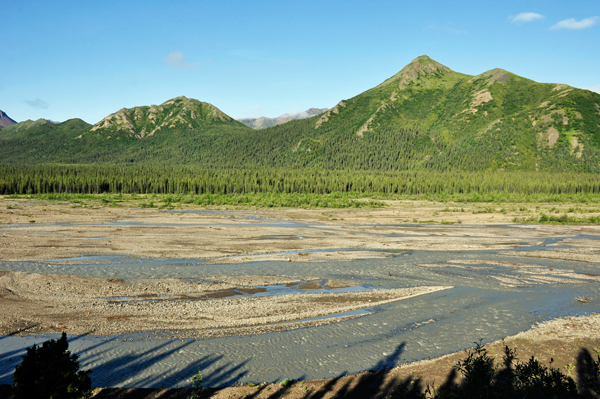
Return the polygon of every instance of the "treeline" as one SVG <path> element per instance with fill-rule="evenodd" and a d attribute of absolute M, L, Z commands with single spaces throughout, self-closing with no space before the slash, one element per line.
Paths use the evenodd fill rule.
<path fill-rule="evenodd" d="M 324 194 L 339 193 L 373 193 L 411 195 L 435 194 L 477 194 L 509 193 L 526 195 L 541 194 L 600 194 L 600 179 L 597 174 L 551 173 L 514 171 L 480 173 L 470 172 L 403 171 L 393 172 L 309 169 L 213 169 L 166 165 L 146 166 L 142 165 L 120 166 L 92 165 L 0 165 L 0 195 L 63 193 L 86 194 L 117 193 L 130 194 L 229 194 L 264 193 Z"/>

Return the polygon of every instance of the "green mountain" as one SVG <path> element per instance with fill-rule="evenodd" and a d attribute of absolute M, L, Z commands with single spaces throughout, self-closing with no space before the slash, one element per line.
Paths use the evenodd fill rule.
<path fill-rule="evenodd" d="M 238 123 L 211 104 L 180 96 L 158 105 L 136 107 L 129 109 L 124 108 L 106 117 L 101 121 L 95 124 L 86 135 L 102 136 L 107 138 L 140 139 L 153 136 L 161 131 L 182 130 L 200 130 L 208 126 L 221 123 Z"/>
<path fill-rule="evenodd" d="M 80 119 L 72 119 L 61 123 L 42 123 L 25 130 L 17 129 L 6 132 L 4 130 L 0 131 L 0 157 L 6 161 L 5 163 L 25 163 L 36 164 L 50 162 L 62 162 L 63 159 L 69 159 L 73 153 L 78 153 L 85 154 L 85 149 L 73 139 L 82 132 L 90 129 L 91 125 Z"/>
<path fill-rule="evenodd" d="M 179 96 L 158 106 L 123 109 L 107 117 L 92 127 L 81 125 L 67 133 L 60 124 L 39 134 L 41 126 L 19 133 L 19 142 L 13 137 L 4 138 L 0 133 L 0 158 L 5 162 L 39 163 L 43 162 L 86 163 L 190 164 L 209 167 L 302 168 L 384 170 L 491 170 L 506 169 L 552 171 L 600 171 L 600 94 L 560 84 L 541 84 L 497 68 L 475 76 L 458 73 L 426 56 L 421 56 L 379 85 L 352 98 L 341 101 L 326 113 L 306 119 L 295 120 L 267 129 L 253 130 L 227 116 L 210 104 Z"/>
<path fill-rule="evenodd" d="M 263 166 L 320 167 L 331 169 L 366 169 L 389 170 L 424 169 L 449 170 L 492 170 L 499 169 L 600 171 L 600 94 L 559 84 L 541 84 L 500 69 L 495 69 L 476 76 L 457 73 L 424 55 L 416 59 L 398 73 L 378 86 L 350 99 L 339 102 L 334 108 L 320 116 L 292 125 L 287 124 L 264 131 L 260 144 L 251 150 L 258 155 L 252 160 Z M 259 161 L 268 157 L 269 163 Z"/>
<path fill-rule="evenodd" d="M 47 123 L 53 123 L 45 119 L 40 118 L 34 121 L 28 120 L 21 122 L 12 124 L 7 126 L 3 128 L 2 133 L 3 136 L 7 137 L 6 135 L 9 133 L 16 133 L 27 130 L 40 125 Z"/>

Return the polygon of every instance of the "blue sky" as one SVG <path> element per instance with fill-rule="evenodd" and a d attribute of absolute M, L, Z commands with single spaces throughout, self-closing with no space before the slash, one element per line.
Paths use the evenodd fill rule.
<path fill-rule="evenodd" d="M 340 100 L 352 97 L 382 82 L 418 56 L 425 54 L 458 72 L 477 74 L 498 67 L 540 82 L 563 83 L 600 92 L 600 0 L 542 1 L 352 1 L 126 1 L 18 1 L 0 0 L 2 51 L 0 62 L 0 108 L 17 121 L 42 118 L 60 121 L 78 117 L 92 124 L 120 108 L 161 103 L 179 95 L 210 102 L 232 117 L 257 116 L 276 116 L 313 107 L 332 107 Z"/>

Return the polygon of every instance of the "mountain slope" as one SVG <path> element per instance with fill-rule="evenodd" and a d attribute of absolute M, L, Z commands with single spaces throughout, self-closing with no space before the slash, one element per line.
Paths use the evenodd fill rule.
<path fill-rule="evenodd" d="M 17 122 L 12 119 L 5 113 L 1 110 L 0 111 L 0 128 L 3 128 L 11 125 L 17 123 Z"/>
<path fill-rule="evenodd" d="M 425 56 L 416 59 L 391 78 L 376 87 L 348 100 L 342 101 L 331 110 L 316 118 L 296 136 L 298 140 L 286 144 L 289 157 L 286 164 L 335 168 L 381 169 L 385 170 L 427 168 L 443 170 L 460 169 L 466 170 L 507 169 L 600 171 L 600 94 L 559 84 L 541 84 L 500 69 L 495 69 L 476 76 L 465 75 L 453 71 Z"/>
<path fill-rule="evenodd" d="M 0 158 L 13 162 L 28 163 L 61 162 L 70 158 L 73 153 L 80 153 L 84 156 L 86 149 L 74 140 L 76 136 L 91 128 L 89 124 L 80 119 L 72 119 L 61 123 L 46 123 L 40 124 L 25 130 L 16 129 L 8 132 L 0 131 Z"/>
<path fill-rule="evenodd" d="M 2 129 L 2 134 L 5 138 L 8 133 L 16 133 L 27 130 L 46 123 L 53 123 L 45 119 L 40 118 L 34 121 L 28 120 L 10 125 Z"/>

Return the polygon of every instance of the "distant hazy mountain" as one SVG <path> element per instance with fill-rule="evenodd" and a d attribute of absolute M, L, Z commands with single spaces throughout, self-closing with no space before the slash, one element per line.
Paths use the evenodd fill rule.
<path fill-rule="evenodd" d="M 245 125 L 254 129 L 262 129 L 279 125 L 288 122 L 292 120 L 304 119 L 319 115 L 329 110 L 326 108 L 311 108 L 306 111 L 294 113 L 287 113 L 278 117 L 274 118 L 263 117 L 255 118 L 241 118 L 237 120 Z"/>
<path fill-rule="evenodd" d="M 17 122 L 9 117 L 7 114 L 0 110 L 0 127 L 6 127 L 13 124 L 16 124 Z"/>

